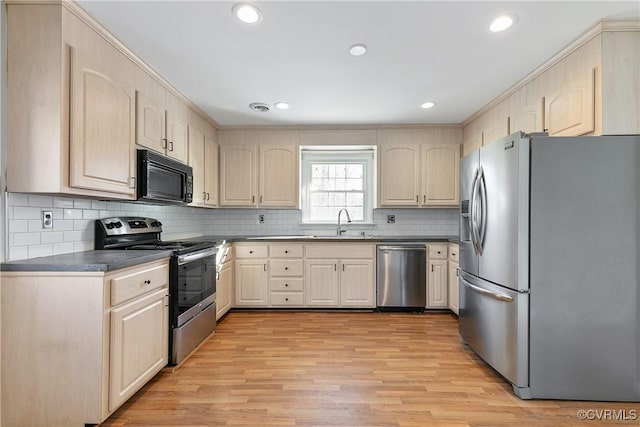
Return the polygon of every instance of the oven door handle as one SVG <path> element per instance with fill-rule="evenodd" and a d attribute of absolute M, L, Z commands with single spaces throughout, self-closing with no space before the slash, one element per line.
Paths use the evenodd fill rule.
<path fill-rule="evenodd" d="M 213 256 L 217 253 L 217 248 L 212 248 L 197 252 L 178 256 L 178 265 L 184 265 L 184 264 L 208 257 Z"/>

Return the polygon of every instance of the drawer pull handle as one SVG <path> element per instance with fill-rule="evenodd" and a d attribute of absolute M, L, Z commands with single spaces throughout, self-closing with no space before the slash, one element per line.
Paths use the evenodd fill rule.
<path fill-rule="evenodd" d="M 285 285 L 285 287 L 288 287 L 289 286 L 287 282 Z"/>
<path fill-rule="evenodd" d="M 149 280 L 145 280 L 144 283 L 147 284 L 151 284 L 151 281 Z"/>
<path fill-rule="evenodd" d="M 287 254 L 288 254 L 288 250 L 285 250 L 284 253 Z"/>
<path fill-rule="evenodd" d="M 285 298 L 285 301 L 287 302 L 290 300 L 287 298 Z"/>
<path fill-rule="evenodd" d="M 288 267 L 283 268 L 286 270 L 288 270 Z"/>
<path fill-rule="evenodd" d="M 250 250 L 249 253 L 252 254 L 253 252 L 253 250 Z"/>

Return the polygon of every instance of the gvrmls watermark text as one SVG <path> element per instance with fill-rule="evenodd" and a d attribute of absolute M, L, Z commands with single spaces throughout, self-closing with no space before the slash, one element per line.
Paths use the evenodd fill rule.
<path fill-rule="evenodd" d="M 616 410 L 612 409 L 581 409 L 577 411 L 577 417 L 582 420 L 603 421 L 636 421 L 638 418 L 638 411 L 634 409 L 629 410 L 625 409 Z"/>

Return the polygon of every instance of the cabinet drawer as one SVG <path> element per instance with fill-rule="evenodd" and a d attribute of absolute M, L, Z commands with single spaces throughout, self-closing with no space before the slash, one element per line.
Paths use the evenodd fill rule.
<path fill-rule="evenodd" d="M 235 258 L 264 258 L 268 257 L 268 246 L 264 245 L 248 245 L 244 246 L 235 246 Z"/>
<path fill-rule="evenodd" d="M 304 302 L 303 293 L 301 292 L 271 292 L 271 300 L 270 302 L 272 306 L 303 306 Z"/>
<path fill-rule="evenodd" d="M 459 245 L 455 244 L 450 244 L 449 247 L 449 261 L 457 263 L 459 263 Z"/>
<path fill-rule="evenodd" d="M 303 245 L 297 244 L 281 244 L 277 245 L 270 245 L 270 256 L 273 258 L 299 258 L 303 257 Z"/>
<path fill-rule="evenodd" d="M 306 245 L 306 258 L 329 258 L 333 259 L 338 258 L 368 258 L 373 259 L 375 251 L 375 245 L 369 244 L 338 243 L 334 244 L 329 244 L 317 243 Z"/>
<path fill-rule="evenodd" d="M 164 286 L 168 286 L 169 270 L 168 262 L 161 265 L 157 265 L 153 267 L 144 267 L 137 269 L 133 269 L 128 272 L 113 278 L 110 281 L 111 301 L 111 305 L 114 306 L 128 300 L 144 294 L 150 291 Z"/>
<path fill-rule="evenodd" d="M 270 272 L 271 276 L 303 276 L 303 260 L 271 259 L 270 262 Z"/>
<path fill-rule="evenodd" d="M 448 255 L 448 244 L 427 244 L 428 254 L 428 259 L 447 259 Z"/>
<path fill-rule="evenodd" d="M 271 291 L 302 291 L 304 288 L 304 280 L 301 278 L 271 278 L 270 281 L 270 287 Z"/>

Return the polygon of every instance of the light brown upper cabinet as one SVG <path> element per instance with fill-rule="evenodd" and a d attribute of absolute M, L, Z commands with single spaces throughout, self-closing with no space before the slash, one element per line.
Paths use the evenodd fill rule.
<path fill-rule="evenodd" d="M 515 109 L 511 116 L 509 121 L 510 129 L 509 133 L 520 131 L 527 133 L 538 132 L 542 132 L 544 129 L 543 111 L 544 113 L 544 99 L 540 98 L 529 104 L 523 107 Z"/>
<path fill-rule="evenodd" d="M 379 149 L 379 206 L 422 206 L 426 207 L 457 206 L 459 202 L 458 194 L 461 129 L 388 129 L 380 130 L 378 135 Z"/>
<path fill-rule="evenodd" d="M 127 67 L 132 71 L 132 64 L 111 47 L 105 44 L 100 49 L 89 52 L 70 47 L 71 61 L 70 145 L 70 162 L 69 185 L 73 187 L 117 193 L 133 196 L 135 192 L 134 183 L 135 170 L 134 157 L 135 150 L 134 137 L 135 122 L 134 109 L 134 92 L 126 71 Z"/>
<path fill-rule="evenodd" d="M 188 139 L 188 118 L 189 110 L 187 106 L 166 90 L 150 77 L 146 77 L 146 81 L 139 82 L 139 87 L 136 91 L 136 143 L 150 149 L 173 158 L 181 162 L 186 163 L 188 159 L 187 143 Z"/>
<path fill-rule="evenodd" d="M 459 174 L 460 148 L 459 144 L 446 144 L 431 143 L 422 145 L 422 206 L 445 206 L 449 205 L 456 206 L 459 204 Z"/>
<path fill-rule="evenodd" d="M 193 200 L 190 206 L 215 207 L 217 204 L 217 195 L 218 147 L 215 137 L 215 130 L 196 115 L 192 113 L 189 119 L 188 132 L 188 164 L 193 168 Z"/>
<path fill-rule="evenodd" d="M 272 207 L 277 208 L 296 207 L 298 203 L 298 131 L 261 130 L 259 131 L 220 131 L 218 135 L 220 146 L 220 206 Z"/>
<path fill-rule="evenodd" d="M 208 125 L 205 130 L 204 141 L 204 160 L 205 166 L 204 181 L 205 179 L 204 189 L 206 196 L 205 205 L 211 207 L 217 206 L 219 201 L 218 196 L 219 147 L 217 141 L 217 133 L 216 129 Z"/>
<path fill-rule="evenodd" d="M 384 206 L 420 206 L 420 147 L 417 129 L 385 129 L 378 131 L 379 179 L 379 205 Z"/>
<path fill-rule="evenodd" d="M 12 192 L 60 193 L 110 198 L 135 199 L 134 179 L 135 173 L 135 94 L 131 80 L 136 65 L 63 5 L 8 4 L 7 9 L 7 97 L 10 101 L 7 110 L 7 188 Z"/>
<path fill-rule="evenodd" d="M 505 110 L 504 105 L 500 105 L 484 116 L 481 121 L 482 125 L 483 146 L 508 135 L 509 129 L 509 123 L 508 114 Z"/>
<path fill-rule="evenodd" d="M 594 69 L 589 69 L 575 75 L 567 82 L 550 91 L 545 97 L 545 126 L 551 136 L 566 136 L 583 135 L 594 131 L 594 117 L 595 113 L 594 92 Z"/>

